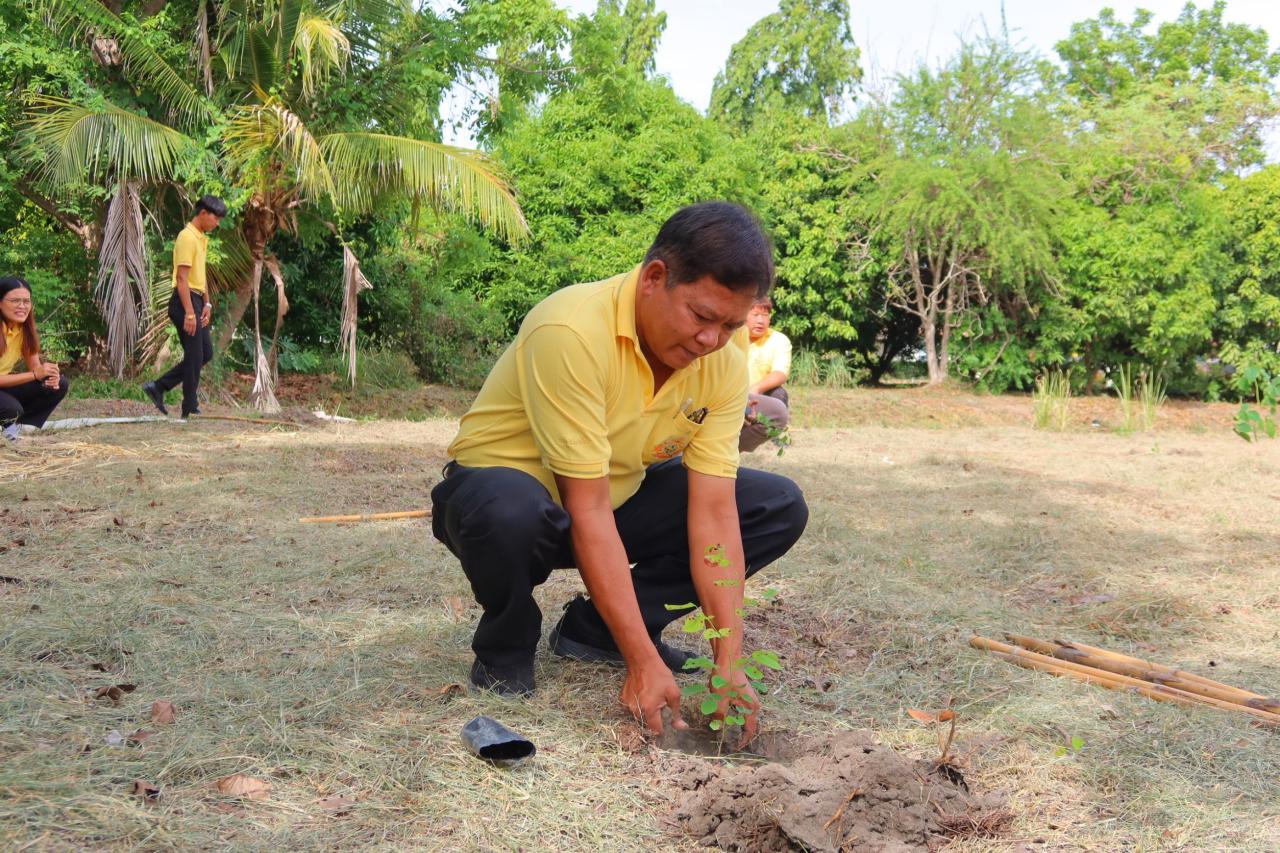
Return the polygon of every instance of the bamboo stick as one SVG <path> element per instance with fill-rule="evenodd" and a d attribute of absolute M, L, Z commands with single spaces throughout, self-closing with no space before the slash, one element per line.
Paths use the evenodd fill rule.
<path fill-rule="evenodd" d="M 208 414 L 210 415 L 199 414 L 194 417 L 199 420 L 218 420 L 256 424 L 265 425 L 300 426 L 296 422 L 273 419 Z"/>
<path fill-rule="evenodd" d="M 431 517 L 431 509 L 420 510 L 348 515 L 339 515 L 299 518 L 300 523 L 336 523 L 359 522 Z"/>
<path fill-rule="evenodd" d="M 1167 667 L 1099 649 L 1086 650 L 1079 644 L 1058 641 L 1050 642 L 1011 633 L 1004 633 L 1005 638 L 1026 649 L 1060 659 L 1201 695 L 1273 713 L 1280 713 L 1280 703 L 1266 697 L 1211 680 L 1198 677 Z"/>
<path fill-rule="evenodd" d="M 1280 726 L 1280 715 L 1238 704 L 1176 689 L 1054 658 L 974 634 L 970 641 L 971 646 L 993 652 L 999 657 L 1020 666 L 1074 678 L 1113 689 L 1138 693 L 1153 699 L 1178 703 L 1206 705 L 1221 709 L 1242 712 Z"/>
<path fill-rule="evenodd" d="M 1161 676 L 1161 680 L 1170 679 L 1178 679 L 1235 695 L 1228 701 L 1273 713 L 1280 713 L 1280 701 L 1262 694 L 1242 689 L 1189 672 L 1138 658 L 1092 646 L 1087 646 L 1083 643 L 1069 643 L 1064 640 L 1055 640 L 1062 647 L 1072 649 L 1079 654 L 1088 654 L 1147 669 Z"/>

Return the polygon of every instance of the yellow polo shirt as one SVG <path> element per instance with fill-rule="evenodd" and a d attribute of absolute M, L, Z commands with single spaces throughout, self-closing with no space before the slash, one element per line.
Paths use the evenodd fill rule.
<path fill-rule="evenodd" d="M 750 342 L 748 349 L 748 365 L 749 385 L 753 385 L 761 380 L 771 372 L 778 371 L 785 375 L 789 373 L 791 363 L 792 349 L 791 343 L 785 335 L 770 328 L 760 339 Z"/>
<path fill-rule="evenodd" d="M 7 375 L 13 372 L 18 362 L 24 360 L 22 349 L 25 338 L 24 330 L 22 325 L 10 326 L 7 322 L 0 321 L 0 333 L 3 333 L 5 340 L 5 350 L 0 356 L 0 375 Z"/>
<path fill-rule="evenodd" d="M 172 281 L 173 287 L 177 288 L 177 273 L 180 266 L 190 266 L 187 281 L 189 289 L 207 296 L 206 261 L 208 236 L 193 224 L 189 223 L 178 235 L 174 244 Z"/>
<path fill-rule="evenodd" d="M 564 288 L 541 301 L 526 317 L 515 340 L 500 357 L 448 449 L 448 455 L 465 467 L 511 467 L 535 476 L 559 502 L 553 474 L 579 479 L 608 478 L 612 505 L 616 509 L 638 490 L 648 466 L 682 454 L 687 469 L 714 476 L 736 478 L 739 458 L 737 444 L 746 402 L 745 361 L 741 348 L 728 345 L 675 372 L 654 395 L 652 372 L 640 349 L 634 316 L 639 268 L 607 280 Z M 685 415 L 703 408 L 708 410 L 700 425 Z"/>

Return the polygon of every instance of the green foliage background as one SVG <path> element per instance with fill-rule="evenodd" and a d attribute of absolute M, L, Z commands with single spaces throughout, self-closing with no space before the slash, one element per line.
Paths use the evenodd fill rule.
<path fill-rule="evenodd" d="M 877 382 L 924 346 L 910 288 L 947 272 L 914 259 L 945 243 L 968 269 L 962 305 L 950 320 L 948 375 L 996 390 L 1029 388 L 1046 370 L 1065 369 L 1079 389 L 1091 390 L 1122 364 L 1160 365 L 1177 393 L 1215 397 L 1239 394 L 1230 371 L 1280 369 L 1280 166 L 1265 163 L 1262 128 L 1280 109 L 1275 89 L 1280 59 L 1265 32 L 1228 22 L 1226 4 L 1190 5 L 1175 20 L 1157 21 L 1144 12 L 1125 22 L 1108 10 L 1072 26 L 1052 59 L 1026 55 L 998 37 L 971 41 L 947 62 L 906 75 L 884 99 L 862 93 L 860 59 L 843 0 L 785 0 L 735 46 L 718 78 L 707 116 L 680 100 L 652 64 L 666 21 L 652 0 L 602 0 L 594 14 L 573 17 L 546 0 L 467 0 L 451 10 L 408 10 L 376 53 L 353 48 L 352 69 L 321 84 L 311 109 L 329 127 L 373 126 L 432 140 L 443 134 L 445 96 L 454 86 L 472 94 L 460 118 L 509 173 L 532 234 L 526 245 L 514 246 L 446 213 L 392 201 L 340 226 L 375 287 L 361 297 L 361 335 L 366 344 L 402 355 L 423 379 L 474 387 L 530 306 L 560 286 L 610 276 L 637 264 L 661 222 L 682 204 L 715 197 L 739 201 L 755 209 L 774 237 L 778 260 L 777 323 L 801 348 L 847 375 Z M 41 157 L 28 138 L 31 93 L 116 102 L 142 116 L 165 111 L 130 84 L 130 69 L 97 64 L 86 40 L 56 35 L 25 4 L 5 3 L 0 15 L 0 272 L 31 279 L 47 347 L 60 359 L 82 359 L 96 348 L 104 327 L 92 294 L 97 263 L 74 228 L 102 221 L 111 188 L 88 181 L 39 198 L 31 190 Z M 291 289 L 280 364 L 284 370 L 332 369 L 339 331 L 342 250 L 317 229 L 308 226 L 271 238 Z M 175 67 L 189 67 L 199 5 L 186 0 L 159 5 L 123 0 L 120 17 Z M 183 181 L 148 198 L 148 242 L 158 276 L 185 209 L 179 199 L 219 190 L 215 170 L 196 156 Z M 238 343 L 221 356 L 233 366 L 248 362 Z"/>

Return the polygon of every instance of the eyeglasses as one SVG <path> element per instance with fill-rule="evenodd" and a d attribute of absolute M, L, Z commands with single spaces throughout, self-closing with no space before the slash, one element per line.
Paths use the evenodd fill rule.
<path fill-rule="evenodd" d="M 31 299 L 5 299 L 0 301 L 4 304 L 16 307 L 31 307 L 33 303 Z"/>

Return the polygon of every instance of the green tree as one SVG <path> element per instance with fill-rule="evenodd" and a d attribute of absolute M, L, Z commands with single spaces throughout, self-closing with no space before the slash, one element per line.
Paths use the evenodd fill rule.
<path fill-rule="evenodd" d="M 241 275 L 230 325 L 258 289 L 264 267 L 272 272 L 277 294 L 277 330 L 287 306 L 284 279 L 268 245 L 279 230 L 297 231 L 299 218 L 310 216 L 339 235 L 344 220 L 365 215 L 392 195 L 467 212 L 509 239 L 521 238 L 526 224 L 497 165 L 480 153 L 386 132 L 373 122 L 334 126 L 324 97 L 331 82 L 346 74 L 354 55 L 378 54 L 380 37 L 391 29 L 404 7 L 375 0 L 356 0 L 325 7 L 306 0 L 233 0 L 216 7 L 198 2 L 190 28 L 195 46 L 197 85 L 177 68 L 172 42 L 157 49 L 133 17 L 117 15 L 93 0 L 40 0 L 39 6 L 58 32 L 113 40 L 121 56 L 123 76 L 138 93 L 132 112 L 114 104 L 100 90 L 79 100 L 45 95 L 34 100 L 30 132 L 42 154 L 40 175 L 52 187 L 71 185 L 82 177 L 116 186 L 106 222 L 100 282 L 104 306 L 125 306 L 108 317 L 118 351 L 131 349 L 130 332 L 136 329 L 126 308 L 136 300 L 121 295 L 146 275 L 138 260 L 139 184 L 179 181 L 198 191 L 203 183 L 225 186 L 237 206 L 237 233 L 249 262 Z M 354 375 L 356 299 L 365 282 L 349 250 L 344 279 L 343 335 Z M 272 406 L 273 362 L 257 344 L 255 397 L 263 408 Z"/>
<path fill-rule="evenodd" d="M 1215 330 L 1222 360 L 1238 369 L 1258 368 L 1280 377 L 1280 165 L 1271 165 L 1243 179 L 1231 181 L 1225 192 L 1224 205 L 1231 212 L 1232 226 L 1233 275 L 1225 278 Z"/>
<path fill-rule="evenodd" d="M 838 115 L 846 100 L 853 94 L 863 74 L 859 64 L 860 53 L 851 36 L 847 0 L 781 0 L 779 11 L 759 20 L 731 50 L 724 69 L 718 73 L 713 86 L 709 115 L 733 127 L 746 130 L 759 115 L 775 110 L 782 110 L 829 123 Z"/>
<path fill-rule="evenodd" d="M 1051 227 L 1067 190 L 1054 157 L 1062 129 L 1039 87 L 1039 71 L 1028 58 L 999 42 L 989 41 L 966 46 L 939 72 L 923 68 L 903 80 L 884 117 L 893 145 L 869 166 L 876 179 L 866 198 L 874 236 L 893 245 L 894 256 L 886 272 L 891 302 L 919 319 L 930 383 L 940 383 L 950 375 L 954 333 L 982 306 L 1010 314 L 1031 303 L 1056 274 Z"/>

